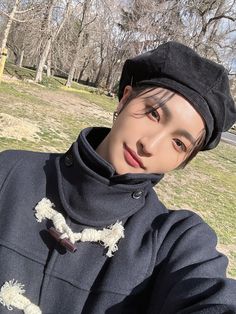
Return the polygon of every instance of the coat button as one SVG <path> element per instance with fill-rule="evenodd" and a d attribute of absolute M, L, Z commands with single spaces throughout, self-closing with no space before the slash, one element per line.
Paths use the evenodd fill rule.
<path fill-rule="evenodd" d="M 134 199 L 138 199 L 143 195 L 143 191 L 142 190 L 138 190 L 132 193 L 132 198 Z"/>
<path fill-rule="evenodd" d="M 73 156 L 71 154 L 67 154 L 65 157 L 65 161 L 64 161 L 66 166 L 69 167 L 73 165 Z"/>

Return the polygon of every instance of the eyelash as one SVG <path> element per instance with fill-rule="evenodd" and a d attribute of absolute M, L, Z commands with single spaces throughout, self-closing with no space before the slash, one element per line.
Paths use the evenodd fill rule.
<path fill-rule="evenodd" d="M 153 121 L 159 122 L 160 120 L 160 115 L 157 110 L 156 108 L 151 107 L 151 109 L 147 110 L 147 112 L 146 113 L 149 118 Z M 173 139 L 174 143 L 174 146 L 177 151 L 178 151 L 182 150 L 180 151 L 185 152 L 187 151 L 187 148 L 185 144 L 180 140 L 176 138 Z"/>
<path fill-rule="evenodd" d="M 179 150 L 180 147 L 181 151 L 186 152 L 187 150 L 187 148 L 183 142 L 178 139 L 174 139 L 175 144 L 174 144 L 177 150 Z M 179 146 L 177 143 L 177 142 L 180 144 Z"/>
<path fill-rule="evenodd" d="M 158 121 L 160 121 L 160 117 L 159 113 L 158 113 L 156 108 L 151 107 L 151 109 L 149 109 L 146 113 L 148 117 L 154 121 L 160 122 Z M 155 113 L 155 117 L 154 115 Z"/>

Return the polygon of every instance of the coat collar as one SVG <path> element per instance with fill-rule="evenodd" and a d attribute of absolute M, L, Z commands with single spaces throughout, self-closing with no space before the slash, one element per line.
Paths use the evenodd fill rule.
<path fill-rule="evenodd" d="M 95 150 L 97 146 L 108 133 L 111 130 L 107 128 L 87 128 L 81 132 L 77 140 L 64 155 L 57 158 L 56 162 L 60 199 L 65 210 L 69 216 L 82 224 L 96 227 L 106 226 L 119 220 L 123 221 L 143 207 L 145 203 L 145 198 L 149 190 L 152 186 L 160 181 L 163 176 L 162 174 L 133 174 L 117 175 L 114 168 L 97 154 Z"/>

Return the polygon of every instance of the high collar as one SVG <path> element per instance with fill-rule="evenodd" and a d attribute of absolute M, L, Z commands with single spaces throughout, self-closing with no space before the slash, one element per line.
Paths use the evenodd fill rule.
<path fill-rule="evenodd" d="M 114 167 L 97 154 L 95 150 L 98 145 L 105 137 L 109 133 L 110 129 L 106 128 L 87 128 L 82 131 L 77 140 L 64 155 L 58 157 L 56 161 L 60 199 L 65 210 L 70 217 L 82 224 L 96 227 L 106 226 L 120 220 L 125 220 L 130 216 L 143 207 L 145 203 L 145 198 L 149 190 L 152 186 L 160 181 L 163 176 L 162 174 L 134 174 L 116 175 Z"/>

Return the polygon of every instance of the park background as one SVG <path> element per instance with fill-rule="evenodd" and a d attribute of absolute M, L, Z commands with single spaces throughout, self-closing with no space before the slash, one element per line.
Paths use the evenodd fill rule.
<path fill-rule="evenodd" d="M 88 126 L 112 126 L 112 113 L 118 101 L 116 95 L 118 83 L 124 61 L 128 58 L 156 47 L 160 44 L 170 40 L 174 40 L 184 43 L 198 51 L 201 55 L 222 64 L 227 68 L 233 95 L 236 99 L 236 1 L 228 0 L 168 0 L 122 0 L 0 0 L 0 151 L 7 149 L 22 149 L 38 151 L 65 152 L 77 137 L 80 130 Z M 219 239 L 218 249 L 228 256 L 230 262 L 228 272 L 229 277 L 236 277 L 236 147 L 222 142 L 215 150 L 202 153 L 183 170 L 175 171 L 167 175 L 156 188 L 159 197 L 167 207 L 175 209 L 182 208 L 193 210 L 203 217 L 216 232 Z"/>

